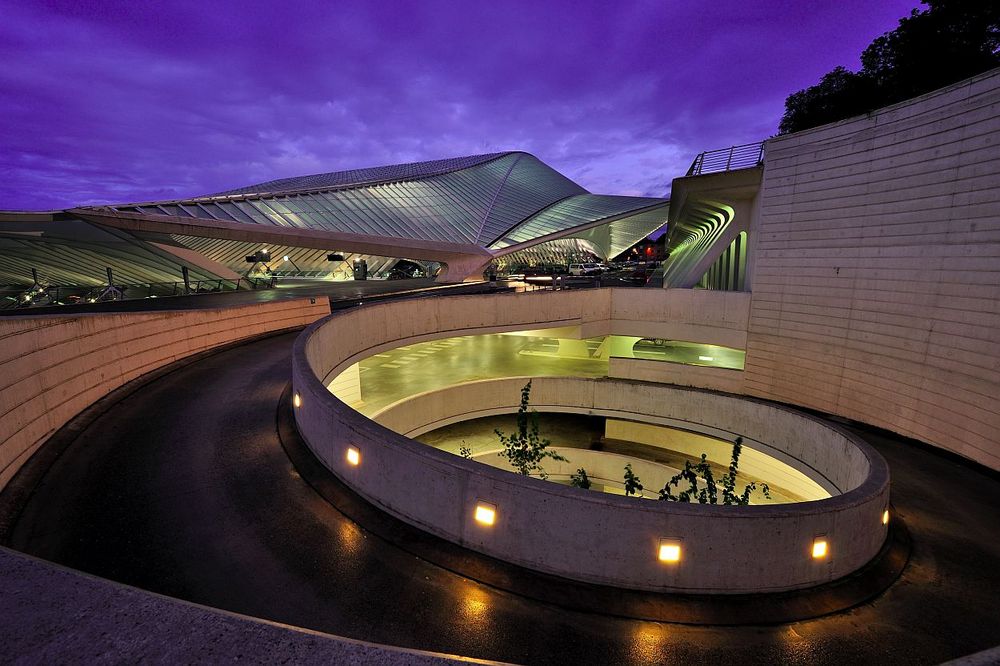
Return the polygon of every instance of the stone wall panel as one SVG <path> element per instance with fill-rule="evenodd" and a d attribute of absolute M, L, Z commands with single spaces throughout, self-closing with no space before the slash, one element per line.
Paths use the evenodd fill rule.
<path fill-rule="evenodd" d="M 996 72 L 857 118 L 768 141 L 755 231 L 758 239 L 749 326 L 745 383 L 747 393 L 846 416 L 925 441 L 996 468 L 1000 445 L 1000 265 L 1000 74 Z"/>

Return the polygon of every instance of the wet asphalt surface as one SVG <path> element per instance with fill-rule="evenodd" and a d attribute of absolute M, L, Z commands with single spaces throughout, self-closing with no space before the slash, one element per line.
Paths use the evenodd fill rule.
<path fill-rule="evenodd" d="M 614 664 L 710 662 L 721 664 L 932 664 L 1000 644 L 1000 479 L 893 437 L 866 431 L 862 434 L 888 458 L 893 474 L 893 503 L 914 539 L 911 560 L 899 581 L 876 600 L 837 615 L 784 625 L 713 628 L 629 620 L 562 609 L 483 586 L 424 561 L 360 528 L 320 497 L 299 477 L 277 439 L 275 407 L 288 381 L 293 334 L 285 334 L 220 352 L 171 372 L 131 394 L 93 422 L 53 464 L 15 522 L 10 541 L 15 548 L 78 569 L 171 596 L 289 624 L 375 642 L 520 663 Z"/>

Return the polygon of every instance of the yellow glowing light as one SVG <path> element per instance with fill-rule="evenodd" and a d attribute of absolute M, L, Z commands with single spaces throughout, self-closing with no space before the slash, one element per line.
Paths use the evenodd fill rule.
<path fill-rule="evenodd" d="M 681 556 L 681 547 L 679 543 L 673 542 L 660 542 L 658 557 L 660 561 L 674 563 L 679 561 Z"/>
<path fill-rule="evenodd" d="M 698 359 L 701 361 L 714 361 L 714 357 L 711 356 L 699 355 Z"/>
<path fill-rule="evenodd" d="M 490 526 L 494 524 L 496 516 L 496 508 L 489 504 L 480 502 L 476 505 L 474 517 L 477 522 L 484 525 Z"/>
<path fill-rule="evenodd" d="M 360 452 L 357 448 L 352 446 L 347 448 L 346 455 L 346 459 L 349 464 L 356 466 L 360 464 Z"/>
<path fill-rule="evenodd" d="M 820 538 L 814 540 L 812 551 L 812 557 L 815 559 L 821 559 L 826 557 L 828 548 L 826 539 Z"/>
<path fill-rule="evenodd" d="M 882 517 L 882 523 L 883 525 L 887 525 L 889 521 L 889 510 L 887 509 L 883 512 Z"/>
<path fill-rule="evenodd" d="M 301 407 L 302 401 L 300 396 L 297 392 L 293 397 L 293 403 L 294 407 L 298 408 Z"/>

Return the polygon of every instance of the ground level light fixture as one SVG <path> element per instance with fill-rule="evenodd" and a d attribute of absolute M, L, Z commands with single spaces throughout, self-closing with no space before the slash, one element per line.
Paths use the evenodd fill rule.
<path fill-rule="evenodd" d="M 491 526 L 495 523 L 496 517 L 496 505 L 481 501 L 476 504 L 474 515 L 475 521 L 483 525 Z"/>

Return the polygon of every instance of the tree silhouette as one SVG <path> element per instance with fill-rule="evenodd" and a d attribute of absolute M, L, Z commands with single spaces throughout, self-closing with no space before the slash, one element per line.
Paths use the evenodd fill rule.
<path fill-rule="evenodd" d="M 1000 66 L 1000 3 L 995 0 L 922 0 L 927 9 L 912 11 L 910 15 L 901 19 L 897 28 L 878 37 L 861 54 L 862 69 L 856 74 L 841 66 L 824 75 L 819 83 L 788 96 L 779 128 L 781 134 L 803 130 L 857 115 L 922 94 Z"/>

